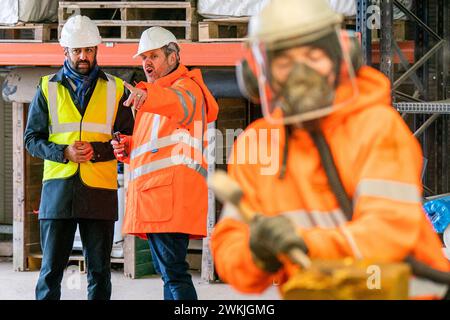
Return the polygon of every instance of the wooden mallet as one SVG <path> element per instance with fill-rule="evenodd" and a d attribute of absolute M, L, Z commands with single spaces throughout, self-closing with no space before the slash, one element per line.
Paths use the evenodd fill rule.
<path fill-rule="evenodd" d="M 239 185 L 234 180 L 229 177 L 225 171 L 219 170 L 208 180 L 209 186 L 214 192 L 221 203 L 229 203 L 235 206 L 246 223 L 250 224 L 258 213 L 257 213 L 247 206 L 242 202 L 243 192 Z M 295 263 L 306 269 L 311 266 L 311 260 L 300 248 L 293 248 L 288 253 L 290 260 Z"/>

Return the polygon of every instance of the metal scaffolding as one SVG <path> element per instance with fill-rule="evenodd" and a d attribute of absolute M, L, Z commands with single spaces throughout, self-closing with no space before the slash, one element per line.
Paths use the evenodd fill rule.
<path fill-rule="evenodd" d="M 450 24 L 449 20 L 450 12 L 450 5 L 448 0 L 432 0 L 426 1 L 416 0 L 411 11 L 398 0 L 357 0 L 357 31 L 361 32 L 362 46 L 365 61 L 368 65 L 372 64 L 371 54 L 372 50 L 371 34 L 373 25 L 368 21 L 374 14 L 378 14 L 380 33 L 380 65 L 376 66 L 391 80 L 393 101 L 397 110 L 402 113 L 405 120 L 411 127 L 423 148 L 423 152 L 428 164 L 424 179 L 425 196 L 432 196 L 450 192 L 450 172 L 448 168 L 450 161 L 450 138 L 448 134 L 450 126 L 449 116 L 450 112 L 450 76 L 449 72 L 450 60 Z M 394 6 L 403 12 L 409 20 L 407 23 L 415 23 L 415 61 L 411 66 L 400 49 L 394 37 L 394 23 L 393 18 Z M 395 67 L 394 60 L 396 54 L 404 70 L 400 71 Z M 406 92 L 407 88 L 413 86 L 413 92 Z"/>

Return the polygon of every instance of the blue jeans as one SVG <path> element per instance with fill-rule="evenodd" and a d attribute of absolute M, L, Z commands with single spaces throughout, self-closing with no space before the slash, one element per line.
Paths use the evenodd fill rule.
<path fill-rule="evenodd" d="M 35 292 L 37 300 L 59 300 L 61 293 L 61 283 L 63 276 L 64 270 L 67 266 L 69 257 L 72 250 L 77 224 L 79 224 L 80 234 L 83 246 L 83 252 L 85 259 L 87 272 L 88 290 L 88 300 L 109 300 L 111 296 L 111 282 L 110 259 L 113 241 L 114 231 L 114 221 L 106 220 L 74 219 L 49 219 L 40 221 L 41 244 L 43 255 L 41 269 Z"/>
<path fill-rule="evenodd" d="M 187 250 L 189 242 L 189 235 L 180 233 L 153 233 L 147 235 L 152 255 L 153 263 L 157 272 L 162 275 L 162 279 L 164 283 L 164 300 L 197 300 L 197 295 L 192 280 L 191 276 L 188 272 L 189 265 L 186 261 Z"/>

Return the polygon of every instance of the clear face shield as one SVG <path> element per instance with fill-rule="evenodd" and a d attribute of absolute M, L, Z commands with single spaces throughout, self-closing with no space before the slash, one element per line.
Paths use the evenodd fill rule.
<path fill-rule="evenodd" d="M 338 28 L 320 39 L 303 43 L 295 43 L 296 39 L 287 40 L 282 43 L 268 44 L 261 42 L 252 42 L 251 49 L 255 64 L 255 74 L 258 83 L 260 100 L 264 116 L 269 122 L 277 124 L 299 124 L 303 122 L 324 117 L 333 112 L 353 102 L 358 95 L 355 75 L 354 60 L 350 55 L 350 39 L 348 34 Z"/>

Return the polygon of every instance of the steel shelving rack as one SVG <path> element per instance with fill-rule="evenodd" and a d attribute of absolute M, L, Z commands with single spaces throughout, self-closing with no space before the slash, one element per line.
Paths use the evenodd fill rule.
<path fill-rule="evenodd" d="M 373 45 L 370 26 L 368 22 L 370 15 L 379 14 L 380 28 L 380 63 L 377 67 L 391 80 L 392 88 L 393 105 L 402 115 L 411 128 L 423 147 L 424 156 L 427 160 L 427 169 L 424 176 L 424 185 L 425 195 L 430 197 L 449 192 L 450 188 L 450 172 L 448 168 L 450 161 L 450 139 L 449 135 L 450 123 L 449 119 L 450 109 L 450 80 L 449 76 L 450 58 L 450 24 L 449 20 L 450 12 L 450 5 L 448 0 L 431 0 L 427 1 L 415 0 L 411 11 L 400 0 L 357 0 L 357 31 L 361 32 L 362 47 L 364 55 L 364 60 L 369 66 L 373 63 L 371 54 Z M 411 22 L 415 24 L 415 61 L 411 65 L 406 59 L 394 37 L 393 18 L 394 6 L 403 12 Z M 395 71 L 394 60 L 397 55 L 404 72 Z M 414 88 L 413 93 L 405 91 L 407 81 Z"/>

